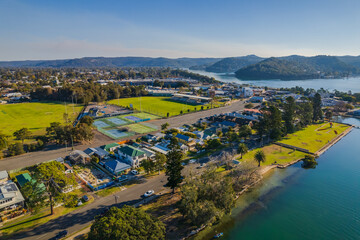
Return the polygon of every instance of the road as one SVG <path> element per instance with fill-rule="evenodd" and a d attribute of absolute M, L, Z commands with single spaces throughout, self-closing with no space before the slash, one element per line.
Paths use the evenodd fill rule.
<path fill-rule="evenodd" d="M 69 154 L 72 148 L 58 147 L 54 147 L 45 150 L 29 153 L 18 156 L 7 158 L 0 160 L 0 170 L 9 170 L 18 169 L 30 166 L 46 161 L 55 159 L 59 157 L 64 157 Z M 185 124 L 191 124 L 195 123 L 198 119 L 210 116 L 217 114 L 241 110 L 244 109 L 244 101 L 236 101 L 230 105 L 219 108 L 217 108 L 191 113 L 165 119 L 152 120 L 150 123 L 159 127 L 164 123 L 168 122 L 170 125 L 170 127 L 177 127 L 181 126 Z M 114 142 L 115 141 L 106 136 L 98 132 L 97 131 L 93 143 L 89 144 L 78 145 L 73 148 L 80 150 L 84 150 L 90 147 L 98 147 L 98 146 Z M 133 136 L 133 139 L 140 136 Z"/>
<path fill-rule="evenodd" d="M 157 193 L 164 189 L 164 184 L 167 182 L 165 174 L 148 179 L 145 179 L 144 182 L 128 188 L 120 192 L 116 193 L 117 198 L 120 203 L 116 204 L 114 195 L 110 195 L 106 197 L 95 199 L 95 201 L 72 212 L 50 221 L 34 229 L 11 236 L 11 239 L 41 240 L 53 238 L 57 233 L 65 229 L 69 231 L 69 235 L 74 233 L 84 228 L 89 225 L 96 215 L 98 215 L 105 209 L 111 206 L 120 206 L 126 204 L 131 205 L 141 200 L 141 195 L 147 191 L 153 189 Z"/>

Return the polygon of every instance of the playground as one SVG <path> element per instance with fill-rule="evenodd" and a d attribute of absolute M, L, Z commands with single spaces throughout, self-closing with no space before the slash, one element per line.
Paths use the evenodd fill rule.
<path fill-rule="evenodd" d="M 158 116 L 146 113 L 130 113 L 132 114 L 121 115 L 107 118 L 103 118 L 95 120 L 93 125 L 97 128 L 98 131 L 109 137 L 113 139 L 120 139 L 138 134 L 142 134 L 155 131 L 157 130 L 157 127 L 152 125 L 146 121 L 160 118 Z"/>

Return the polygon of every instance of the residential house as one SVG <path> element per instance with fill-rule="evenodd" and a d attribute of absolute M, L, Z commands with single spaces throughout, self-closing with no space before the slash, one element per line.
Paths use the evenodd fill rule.
<path fill-rule="evenodd" d="M 69 159 L 77 164 L 86 164 L 90 162 L 90 156 L 84 152 L 79 150 L 73 150 L 69 155 Z"/>
<path fill-rule="evenodd" d="M 121 162 L 117 160 L 111 160 L 104 163 L 104 167 L 109 171 L 115 175 L 117 175 L 117 176 L 127 172 L 130 168 L 131 170 L 131 166 L 125 163 Z"/>
<path fill-rule="evenodd" d="M 109 155 L 109 152 L 105 151 L 104 149 L 100 147 L 95 147 L 97 148 L 88 148 L 83 152 L 86 154 L 90 156 L 94 155 L 98 157 L 99 159 L 103 159 Z"/>
<path fill-rule="evenodd" d="M 102 149 L 108 152 L 115 152 L 118 147 L 119 149 L 120 145 L 117 143 L 113 143 L 109 144 L 101 146 Z"/>
<path fill-rule="evenodd" d="M 24 202 L 25 200 L 15 183 L 9 180 L 5 183 L 1 185 L 0 186 L 0 212 L 2 212 L 9 209 L 12 209 L 24 206 Z"/>
<path fill-rule="evenodd" d="M 119 148 L 118 151 L 118 155 L 121 160 L 127 163 L 133 167 L 138 167 L 140 164 L 142 160 L 147 159 L 147 154 L 146 156 L 145 152 L 138 148 L 132 146 L 126 145 L 124 146 Z"/>
<path fill-rule="evenodd" d="M 255 96 L 251 98 L 250 99 L 249 101 L 253 103 L 261 103 L 265 101 L 265 97 L 259 96 Z"/>
<path fill-rule="evenodd" d="M 182 134 L 178 134 L 174 137 L 180 141 L 178 142 L 181 142 L 187 145 L 191 151 L 194 150 L 196 144 L 194 139 L 188 136 Z"/>

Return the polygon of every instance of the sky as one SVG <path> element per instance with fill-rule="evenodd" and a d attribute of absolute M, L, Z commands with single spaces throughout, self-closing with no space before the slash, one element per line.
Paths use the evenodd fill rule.
<path fill-rule="evenodd" d="M 356 0 L 183 0 L 85 0 L 0 0 L 0 60 L 5 61 L 14 60 L 61 59 L 102 56 L 107 57 L 138 56 L 175 58 L 180 57 L 228 57 L 255 54 L 262 57 L 281 56 L 296 54 L 310 56 L 322 54 L 327 55 L 360 55 L 360 1 Z"/>

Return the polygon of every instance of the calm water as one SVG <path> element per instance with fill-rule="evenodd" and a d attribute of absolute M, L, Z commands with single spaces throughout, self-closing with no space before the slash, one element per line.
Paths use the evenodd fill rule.
<path fill-rule="evenodd" d="M 294 240 L 333 239 L 360 239 L 360 129 L 355 129 L 344 138 L 318 158 L 318 165 L 316 169 L 306 170 L 297 165 L 282 170 L 278 169 L 272 172 L 263 185 L 240 198 L 237 208 L 233 211 L 232 215 L 203 239 L 209 239 L 216 232 L 224 232 L 224 239 L 290 239 Z M 360 125 L 360 119 L 347 119 L 343 122 Z"/>
<path fill-rule="evenodd" d="M 322 88 L 326 89 L 330 91 L 336 89 L 340 91 L 346 92 L 350 90 L 354 93 L 355 92 L 360 92 L 360 77 L 347 78 L 341 79 L 321 79 L 299 80 L 291 80 L 287 81 L 279 80 L 245 80 L 247 81 L 237 79 L 234 75 L 230 75 L 219 73 L 213 73 L 202 71 L 198 71 L 190 70 L 194 72 L 212 77 L 218 80 L 224 82 L 235 82 L 241 84 L 248 84 L 256 86 L 265 86 L 277 88 L 286 87 L 290 88 L 291 87 L 300 86 L 306 89 L 307 88 L 319 89 Z"/>

